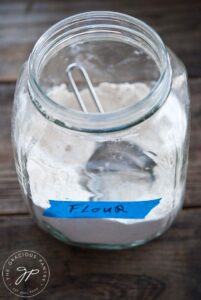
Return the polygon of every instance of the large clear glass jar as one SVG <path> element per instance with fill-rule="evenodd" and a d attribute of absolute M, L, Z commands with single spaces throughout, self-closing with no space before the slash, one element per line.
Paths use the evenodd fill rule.
<path fill-rule="evenodd" d="M 51 27 L 37 42 L 28 60 L 25 64 L 17 84 L 13 111 L 12 134 L 17 172 L 25 199 L 38 225 L 59 239 L 74 245 L 100 248 L 117 249 L 139 245 L 163 233 L 172 223 L 182 205 L 185 185 L 188 155 L 189 133 L 189 100 L 186 71 L 182 63 L 164 44 L 156 32 L 144 23 L 132 17 L 114 12 L 99 12 L 82 13 L 68 18 Z M 68 80 L 66 70 L 69 65 L 75 63 L 81 65 L 87 72 L 104 111 L 100 113 L 96 110 L 86 82 L 78 71 L 74 70 L 73 74 L 79 93 L 86 105 L 88 112 L 83 112 L 78 104 L 75 94 Z"/>

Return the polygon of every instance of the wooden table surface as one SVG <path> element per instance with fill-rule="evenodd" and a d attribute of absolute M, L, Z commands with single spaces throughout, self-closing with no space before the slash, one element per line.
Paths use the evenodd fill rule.
<path fill-rule="evenodd" d="M 97 300 L 150 300 L 154 299 L 167 300 L 201 300 L 201 294 L 201 158 L 201 0 L 121 0 L 117 1 L 113 0 L 79 0 L 31 1 L 25 0 L 13 1 L 0 0 L 0 7 L 0 263 L 1 269 L 6 258 L 14 252 L 23 249 L 29 249 L 37 251 L 45 257 L 51 270 L 51 277 L 47 288 L 36 299 Z M 59 20 L 73 14 L 90 10 L 114 10 L 130 14 L 143 20 L 157 30 L 167 45 L 184 61 L 188 71 L 192 105 L 192 128 L 187 187 L 184 207 L 171 229 L 161 237 L 141 247 L 129 250 L 119 251 L 97 251 L 70 247 L 58 241 L 42 231 L 35 225 L 22 200 L 14 166 L 10 138 L 10 122 L 15 84 L 21 65 L 26 59 L 38 37 L 50 26 Z M 18 299 L 5 288 L 0 277 L 0 299 Z"/>

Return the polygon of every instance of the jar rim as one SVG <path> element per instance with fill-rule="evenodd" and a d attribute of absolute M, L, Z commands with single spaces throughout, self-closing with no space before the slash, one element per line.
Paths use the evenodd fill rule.
<path fill-rule="evenodd" d="M 128 15 L 116 12 L 108 11 L 92 11 L 74 15 L 62 20 L 51 27 L 39 38 L 33 49 L 28 61 L 28 90 L 32 101 L 38 110 L 49 120 L 65 128 L 86 132 L 109 132 L 118 131 L 138 124 L 145 120 L 155 113 L 162 105 L 165 101 L 170 91 L 172 79 L 172 71 L 169 56 L 166 47 L 158 34 L 152 28 L 142 21 Z M 153 42 L 158 54 L 160 55 L 162 66 L 159 78 L 154 85 L 148 94 L 138 102 L 120 109 L 113 112 L 107 112 L 103 114 L 97 113 L 86 113 L 68 108 L 62 106 L 52 100 L 43 90 L 37 81 L 37 66 L 36 62 L 39 56 L 45 48 L 50 48 L 61 35 L 61 31 L 65 29 L 68 33 L 68 27 L 72 24 L 83 21 L 90 21 L 96 27 L 101 19 L 107 20 L 108 22 L 116 20 L 122 23 L 122 29 L 126 29 L 135 36 L 136 34 L 136 25 L 143 33 L 143 37 L 153 46 Z M 84 29 L 85 25 L 78 27 Z M 152 40 L 147 39 L 151 36 Z M 109 26 L 109 22 L 105 24 Z"/>

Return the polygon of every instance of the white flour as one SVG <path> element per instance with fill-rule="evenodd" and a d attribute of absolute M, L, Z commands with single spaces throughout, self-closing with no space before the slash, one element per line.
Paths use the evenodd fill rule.
<path fill-rule="evenodd" d="M 175 179 L 175 147 L 178 151 L 179 159 L 182 160 L 182 153 L 181 149 L 185 134 L 186 126 L 185 116 L 175 95 L 171 93 L 167 101 L 154 116 L 139 125 L 135 131 L 122 138 L 124 142 L 136 145 L 145 150 L 146 159 L 150 158 L 157 165 L 153 168 L 154 180 L 152 180 L 150 174 L 138 169 L 115 172 L 100 172 L 87 176 L 85 170 L 87 162 L 96 150 L 97 146 L 95 140 L 68 132 L 64 129 L 47 121 L 41 121 L 41 117 L 38 113 L 31 121 L 33 125 L 32 134 L 40 132 L 40 138 L 31 149 L 27 158 L 27 168 L 34 213 L 41 224 L 45 223 L 53 228 L 73 242 L 86 243 L 119 244 L 126 244 L 149 239 L 163 231 L 172 220 L 181 205 L 183 185 L 177 185 L 174 189 Z M 98 193 L 102 195 L 101 199 L 113 201 L 146 200 L 161 198 L 160 204 L 155 208 L 142 220 L 104 219 L 62 219 L 42 217 L 43 209 L 50 207 L 49 199 L 62 200 L 86 200 Z M 122 100 L 121 107 L 143 98 L 149 92 L 149 88 L 143 83 L 114 85 L 116 84 L 103 83 L 95 89 L 105 110 L 109 111 L 117 108 L 117 103 L 113 100 L 115 95 Z M 78 108 L 73 94 L 68 91 L 65 84 L 53 88 L 48 95 L 61 105 L 73 108 Z M 87 90 L 83 90 L 81 94 L 89 110 L 94 111 L 90 97 Z M 180 168 L 181 162 L 177 162 L 177 168 Z M 176 128 L 173 136 L 172 127 Z M 80 183 L 84 179 L 85 185 Z M 139 157 L 134 160 L 138 162 Z"/>

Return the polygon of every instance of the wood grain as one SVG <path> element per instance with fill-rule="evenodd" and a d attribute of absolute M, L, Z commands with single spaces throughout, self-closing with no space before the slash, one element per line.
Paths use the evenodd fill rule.
<path fill-rule="evenodd" d="M 13 0 L 7 1 L 5 0 L 0 2 L 0 56 L 1 60 L 0 73 L 0 81 L 15 81 L 18 73 L 22 64 L 27 58 L 35 42 L 44 31 L 56 22 L 73 14 L 91 10 L 112 10 L 127 13 L 143 20 L 156 29 L 168 46 L 183 60 L 187 67 L 189 75 L 195 77 L 201 76 L 201 43 L 200 18 L 201 2 L 194 0 L 161 1 L 157 0 L 152 1 L 148 0 L 127 1 L 105 0 L 88 1 L 78 0 L 59 0 L 55 1 L 51 0 L 33 1 L 22 0 L 18 1 Z"/>
<path fill-rule="evenodd" d="M 22 198 L 14 166 L 13 155 L 11 143 L 11 115 L 15 84 L 0 84 L 0 96 L 1 94 L 0 103 L 0 214 L 5 213 L 23 213 L 27 211 Z"/>
<path fill-rule="evenodd" d="M 119 251 L 97 251 L 70 247 L 56 240 L 37 228 L 29 216 L 0 217 L 0 246 L 1 268 L 4 261 L 9 255 L 18 250 L 23 249 L 31 249 L 36 251 L 45 256 L 50 268 L 51 276 L 49 284 L 45 291 L 35 299 L 61 300 L 59 299 L 76 300 L 153 300 L 157 299 L 162 300 L 201 300 L 201 294 L 200 284 L 201 280 L 201 257 L 200 253 L 201 245 L 201 224 L 200 219 L 201 213 L 201 209 L 189 209 L 180 213 L 176 222 L 170 230 L 164 235 L 151 243 L 135 249 Z M 0 299 L 14 299 L 4 287 L 2 281 L 0 281 Z"/>

